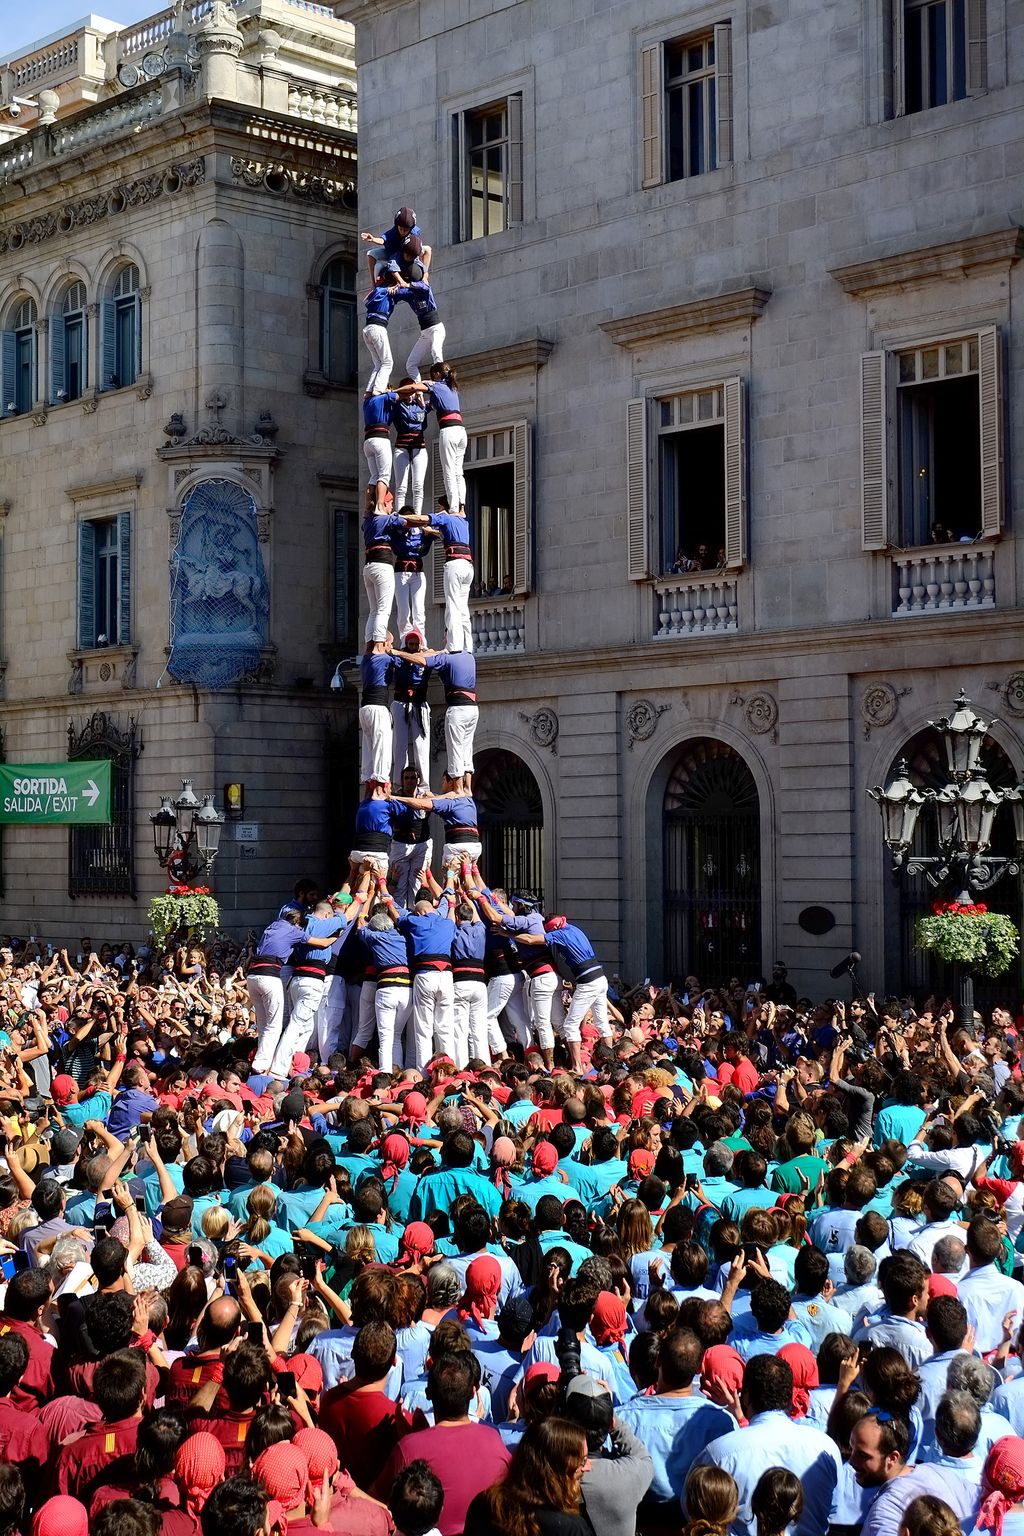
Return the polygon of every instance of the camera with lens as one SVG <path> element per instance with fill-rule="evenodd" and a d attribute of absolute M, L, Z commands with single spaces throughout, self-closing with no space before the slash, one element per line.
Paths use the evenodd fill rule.
<path fill-rule="evenodd" d="M 576 1333 L 564 1324 L 559 1330 L 555 1340 L 556 1357 L 560 1368 L 559 1389 L 564 1394 L 567 1384 L 582 1373 L 580 1342 Z"/>

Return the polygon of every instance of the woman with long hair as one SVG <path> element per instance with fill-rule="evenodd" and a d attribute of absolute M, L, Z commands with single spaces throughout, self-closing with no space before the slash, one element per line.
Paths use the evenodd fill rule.
<path fill-rule="evenodd" d="M 594 1530 L 583 1505 L 582 1480 L 589 1465 L 587 1439 L 581 1427 L 555 1416 L 528 1427 L 511 1458 L 505 1477 L 481 1493 L 470 1503 L 465 1526 L 465 1536 L 594 1536 Z"/>
<path fill-rule="evenodd" d="M 737 1485 L 731 1475 L 723 1469 L 710 1464 L 693 1467 L 687 1477 L 684 1489 L 683 1502 L 686 1515 L 685 1536 L 725 1536 L 736 1517 L 739 1505 Z"/>
<path fill-rule="evenodd" d="M 757 1536 L 786 1536 L 791 1527 L 798 1521 L 803 1511 L 804 1499 L 801 1483 L 793 1473 L 783 1467 L 772 1467 L 762 1474 L 752 1494 L 751 1506 L 756 1522 Z"/>
<path fill-rule="evenodd" d="M 208 1297 L 202 1269 L 196 1265 L 186 1265 L 179 1273 L 171 1286 L 167 1296 L 168 1320 L 164 1330 L 165 1354 L 170 1361 L 183 1354 L 195 1336 L 200 1318 L 207 1305 Z"/>

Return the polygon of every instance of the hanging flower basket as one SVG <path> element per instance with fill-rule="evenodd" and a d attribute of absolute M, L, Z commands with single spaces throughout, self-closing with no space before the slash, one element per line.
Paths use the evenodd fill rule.
<path fill-rule="evenodd" d="M 207 887 L 191 887 L 184 885 L 171 885 L 166 894 L 153 898 L 149 905 L 148 916 L 156 946 L 162 949 L 170 935 L 178 931 L 199 944 L 219 925 L 219 906 Z"/>
<path fill-rule="evenodd" d="M 915 933 L 917 948 L 934 953 L 945 962 L 960 964 L 979 974 L 994 977 L 1002 974 L 1010 968 L 1019 954 L 1020 936 L 1014 923 L 1004 914 L 990 912 L 984 903 L 935 902 L 931 915 L 918 919 Z"/>

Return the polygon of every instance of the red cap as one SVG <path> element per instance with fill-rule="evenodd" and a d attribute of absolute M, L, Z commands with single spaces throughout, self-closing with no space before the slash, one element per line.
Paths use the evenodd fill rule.
<path fill-rule="evenodd" d="M 557 1382 L 560 1376 L 560 1366 L 554 1362 L 538 1361 L 529 1367 L 525 1373 L 523 1380 L 523 1389 L 525 1394 L 529 1395 L 538 1387 L 546 1382 Z"/>
<path fill-rule="evenodd" d="M 57 1106 L 63 1106 L 69 1103 L 75 1091 L 76 1085 L 73 1078 L 67 1074 L 58 1074 L 53 1078 L 51 1090 L 54 1101 Z"/>

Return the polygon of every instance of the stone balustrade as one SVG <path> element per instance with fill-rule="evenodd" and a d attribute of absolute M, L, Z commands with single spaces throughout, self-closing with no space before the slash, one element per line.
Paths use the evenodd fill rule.
<path fill-rule="evenodd" d="M 957 544 L 914 551 L 893 557 L 893 616 L 971 609 L 990 609 L 995 607 L 994 555 L 991 546 L 972 544 Z"/>
<path fill-rule="evenodd" d="M 99 110 L 86 111 L 63 120 L 48 130 L 48 159 L 59 159 L 71 153 L 77 153 L 92 143 L 146 123 L 159 116 L 166 108 L 162 87 L 158 82 L 146 88 L 124 93 Z"/>
<path fill-rule="evenodd" d="M 353 94 L 311 84 L 294 84 L 289 87 L 288 98 L 288 113 L 300 120 L 343 129 L 355 132 L 357 128 L 357 110 L 356 99 Z"/>
<path fill-rule="evenodd" d="M 737 584 L 733 577 L 705 575 L 698 578 L 688 577 L 664 578 L 655 583 L 655 638 L 676 637 L 697 633 L 738 631 Z"/>
<path fill-rule="evenodd" d="M 476 655 L 504 655 L 523 654 L 526 650 L 525 623 L 525 606 L 523 602 L 509 599 L 490 605 L 483 603 L 474 603 L 471 610 L 474 651 Z"/>
<path fill-rule="evenodd" d="M 15 92 L 21 93 L 44 84 L 49 78 L 64 73 L 79 60 L 79 37 L 65 38 L 46 48 L 14 62 L 11 67 Z"/>

